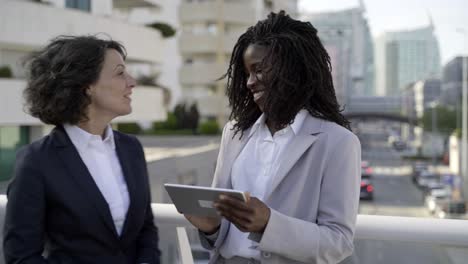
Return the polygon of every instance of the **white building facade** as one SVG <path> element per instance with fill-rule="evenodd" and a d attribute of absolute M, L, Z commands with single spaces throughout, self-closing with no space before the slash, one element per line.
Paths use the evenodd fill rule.
<path fill-rule="evenodd" d="M 179 10 L 179 16 L 181 27 L 181 33 L 179 37 L 179 48 L 182 59 L 182 65 L 179 72 L 180 83 L 182 88 L 182 101 L 189 103 L 196 103 L 203 119 L 217 118 L 220 126 L 226 121 L 229 113 L 227 98 L 224 94 L 225 88 L 225 80 L 217 81 L 226 71 L 232 50 L 239 36 L 250 26 L 254 25 L 258 20 L 266 18 L 266 14 L 271 11 L 278 11 L 283 9 L 294 17 L 297 13 L 297 0 L 274 1 L 269 0 L 182 0 Z"/>
<path fill-rule="evenodd" d="M 25 70 L 22 65 L 24 57 L 46 45 L 53 38 L 60 35 L 97 35 L 103 38 L 111 38 L 120 42 L 126 47 L 128 53 L 127 64 L 131 70 L 133 64 L 158 65 L 163 61 L 164 45 L 160 34 L 157 30 L 128 23 L 112 17 L 113 8 L 118 8 L 118 4 L 126 3 L 118 0 L 115 7 L 112 0 L 53 0 L 40 2 L 21 0 L 0 0 L 0 66 L 6 66 L 11 70 L 12 76 L 0 77 L 0 86 L 4 94 L 0 97 L 0 179 L 8 179 L 11 175 L 11 169 L 15 153 L 19 147 L 40 137 L 50 130 L 50 126 L 46 126 L 38 120 L 24 113 L 22 92 L 26 85 Z M 133 92 L 133 111 L 130 115 L 117 118 L 115 122 L 159 121 L 165 119 L 166 111 L 163 102 L 163 94 L 161 90 L 150 86 L 142 87 L 138 86 Z M 130 1 L 136 3 L 141 1 Z"/>

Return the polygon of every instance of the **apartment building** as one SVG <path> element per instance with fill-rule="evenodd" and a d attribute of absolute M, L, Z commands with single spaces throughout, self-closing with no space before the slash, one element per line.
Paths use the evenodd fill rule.
<path fill-rule="evenodd" d="M 49 40 L 59 35 L 77 35 L 98 34 L 104 38 L 110 37 L 124 44 L 128 52 L 127 63 L 130 72 L 138 79 L 138 68 L 143 65 L 149 68 L 157 68 L 163 59 L 164 51 L 164 44 L 160 32 L 148 27 L 129 23 L 113 16 L 113 9 L 126 9 L 150 4 L 142 0 L 129 1 L 119 0 L 45 0 L 41 1 L 23 0 L 0 0 L 0 65 L 8 68 L 11 73 L 0 77 L 0 86 L 2 93 L 0 100 L 0 181 L 10 178 L 16 150 L 20 147 L 40 137 L 49 131 L 51 127 L 44 124 L 24 112 L 22 92 L 26 84 L 25 79 L 25 70 L 22 63 L 24 57 L 47 44 Z M 163 94 L 161 90 L 150 86 L 140 86 L 134 90 L 133 99 L 133 111 L 130 115 L 117 118 L 114 122 L 134 122 L 163 120 L 166 116 L 166 112 L 163 102 Z"/>
<path fill-rule="evenodd" d="M 238 38 L 248 27 L 253 25 L 260 19 L 264 19 L 270 11 L 284 10 L 293 17 L 297 16 L 297 0 L 285 0 L 281 1 L 265 0 L 182 0 L 179 9 L 179 17 L 181 29 L 179 40 L 179 48 L 182 59 L 182 65 L 179 72 L 180 83 L 184 101 L 188 103 L 197 103 L 202 119 L 217 119 L 221 127 L 227 119 L 229 112 L 227 99 L 224 95 L 226 80 L 217 81 L 226 71 L 232 50 Z"/>

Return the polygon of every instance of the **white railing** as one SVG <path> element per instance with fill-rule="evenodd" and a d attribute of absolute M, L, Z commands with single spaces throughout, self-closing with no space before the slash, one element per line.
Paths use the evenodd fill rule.
<path fill-rule="evenodd" d="M 464 220 L 427 218 L 369 215 L 358 215 L 356 228 L 355 239 L 364 239 L 421 243 L 454 247 L 468 248 L 468 221 Z M 156 224 L 160 224 L 177 226 L 177 235 L 179 243 L 179 252 L 181 257 L 182 263 L 193 264 L 190 248 L 185 231 L 185 227 L 192 228 L 191 224 L 182 215 L 178 213 L 173 204 L 153 204 L 152 207 Z"/>
<path fill-rule="evenodd" d="M 388 216 L 366 215 L 358 215 L 355 239 L 364 239 L 393 241 L 423 243 L 435 245 L 452 246 L 462 248 L 468 248 L 468 221 L 464 220 L 424 218 Z M 191 249 L 185 229 L 187 227 L 192 228 L 189 222 L 178 212 L 173 204 L 167 204 L 153 203 L 152 207 L 156 225 L 171 225 L 177 227 L 177 234 L 180 258 L 182 263 L 187 264 L 193 264 Z M 0 211 L 4 211 L 7 200 L 5 195 L 0 195 Z"/>

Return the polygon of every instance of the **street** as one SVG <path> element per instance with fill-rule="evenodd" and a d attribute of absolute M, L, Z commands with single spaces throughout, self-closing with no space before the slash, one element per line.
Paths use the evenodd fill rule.
<path fill-rule="evenodd" d="M 400 216 L 417 217 L 431 217 L 424 205 L 423 196 L 420 190 L 411 182 L 410 173 L 410 163 L 401 158 L 402 153 L 395 150 L 389 147 L 386 141 L 387 137 L 383 131 L 372 132 L 366 131 L 359 134 L 362 146 L 362 159 L 369 161 L 374 170 L 374 174 L 372 180 L 374 187 L 374 201 L 361 201 L 359 210 L 359 214 Z M 343 262 L 347 264 L 351 263 L 368 264 L 416 263 L 431 264 L 447 264 L 454 263 L 449 256 L 446 249 L 441 247 L 414 243 L 404 242 L 364 240 L 357 240 L 355 243 L 355 251 L 354 255 Z"/>

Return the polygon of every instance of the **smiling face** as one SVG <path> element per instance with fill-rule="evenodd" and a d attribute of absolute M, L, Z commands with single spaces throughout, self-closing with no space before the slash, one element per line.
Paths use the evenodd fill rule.
<path fill-rule="evenodd" d="M 132 90 L 136 85 L 135 79 L 132 78 L 127 72 L 123 57 L 116 49 L 107 49 L 102 69 L 97 82 L 89 87 L 88 93 L 91 98 L 91 104 L 89 105 L 88 112 L 89 118 L 99 117 L 99 119 L 105 118 L 111 120 L 116 117 L 129 114 L 132 110 L 131 105 L 131 98 Z"/>
<path fill-rule="evenodd" d="M 263 107 L 265 103 L 265 91 L 269 88 L 265 86 L 265 81 L 266 77 L 265 74 L 267 71 L 266 69 L 262 69 L 262 62 L 266 55 L 268 51 L 267 47 L 256 44 L 250 44 L 247 48 L 243 55 L 243 59 L 244 63 L 245 71 L 247 75 L 247 87 L 251 92 L 253 96 L 255 102 L 263 113 Z"/>

